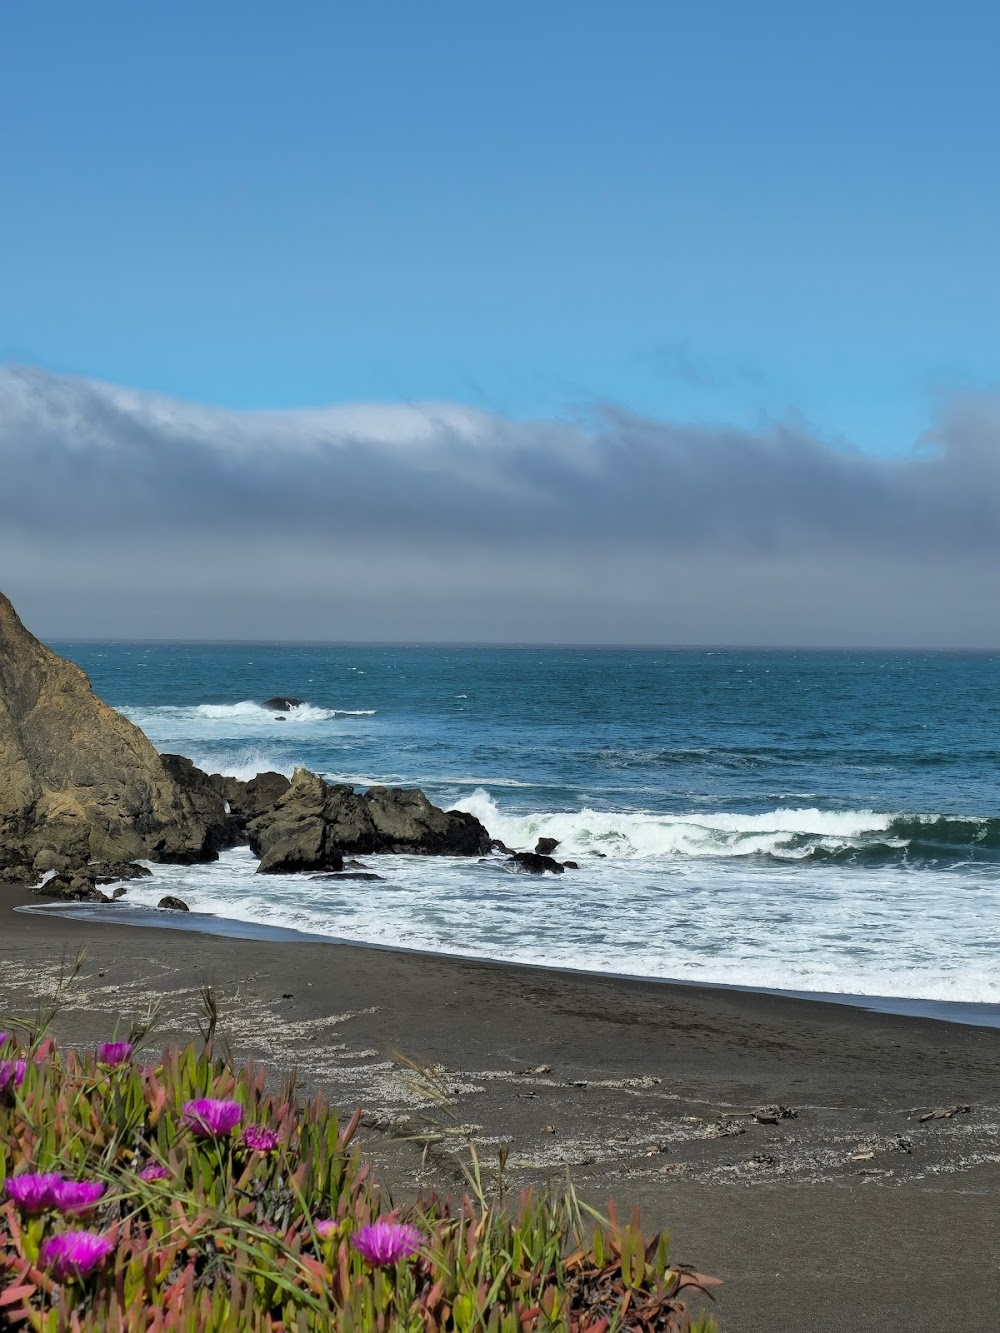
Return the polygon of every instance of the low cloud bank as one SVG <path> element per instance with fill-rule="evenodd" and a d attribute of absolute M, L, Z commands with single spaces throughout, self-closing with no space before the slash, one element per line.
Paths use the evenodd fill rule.
<path fill-rule="evenodd" d="M 1000 646 L 1000 403 L 987 399 L 955 400 L 909 456 L 884 460 L 831 447 L 790 424 L 757 433 L 676 425 L 607 409 L 577 423 L 516 421 L 454 405 L 361 406 L 279 413 L 237 413 L 182 404 L 161 397 L 28 369 L 0 368 L 0 582 L 38 632 L 49 635 L 342 639 Z"/>

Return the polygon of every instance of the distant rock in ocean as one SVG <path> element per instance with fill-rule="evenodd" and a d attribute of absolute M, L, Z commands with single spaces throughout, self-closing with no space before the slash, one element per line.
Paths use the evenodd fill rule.
<path fill-rule="evenodd" d="M 302 705 L 304 701 L 300 699 L 289 696 L 275 696 L 264 701 L 263 707 L 279 713 L 285 713 Z"/>
<path fill-rule="evenodd" d="M 362 794 L 345 785 L 332 786 L 303 768 L 291 779 L 269 771 L 247 782 L 204 772 L 182 755 L 159 754 L 143 732 L 96 697 L 83 670 L 47 649 L 24 628 L 8 599 L 0 593 L 0 882 L 32 883 L 49 876 L 37 889 L 43 895 L 77 900 L 108 901 L 97 885 L 146 873 L 135 860 L 185 864 L 216 859 L 221 850 L 248 843 L 261 859 L 261 872 L 341 871 L 345 853 L 393 852 L 475 857 L 490 851 L 490 834 L 473 815 L 434 807 L 421 790 L 375 787 Z M 283 697 L 269 700 L 265 706 L 286 709 L 300 705 L 300 700 Z"/>

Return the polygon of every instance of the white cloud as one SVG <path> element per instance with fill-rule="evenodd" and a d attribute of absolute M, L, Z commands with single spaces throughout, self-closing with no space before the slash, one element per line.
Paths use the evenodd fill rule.
<path fill-rule="evenodd" d="M 0 371 L 0 583 L 42 633 L 166 636 L 772 643 L 1000 644 L 1000 410 L 993 400 L 956 401 L 910 456 L 887 460 L 836 449 L 790 425 L 755 433 L 653 422 L 610 408 L 583 423 L 518 422 L 455 405 L 359 405 L 286 412 L 231 412 L 34 370 L 7 368 Z"/>

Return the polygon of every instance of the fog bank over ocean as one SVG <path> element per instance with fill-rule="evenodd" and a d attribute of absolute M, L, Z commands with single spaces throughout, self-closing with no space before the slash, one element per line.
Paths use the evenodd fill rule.
<path fill-rule="evenodd" d="M 237 412 L 186 404 L 151 394 L 32 369 L 0 368 L 0 560 L 6 587 L 32 629 L 46 637 L 690 643 L 995 647 L 1000 641 L 1000 404 L 988 397 L 952 400 L 909 453 L 873 457 L 791 421 L 766 423 L 756 431 L 649 420 L 606 405 L 562 421 L 519 421 L 455 404 L 352 405 L 281 412 Z"/>

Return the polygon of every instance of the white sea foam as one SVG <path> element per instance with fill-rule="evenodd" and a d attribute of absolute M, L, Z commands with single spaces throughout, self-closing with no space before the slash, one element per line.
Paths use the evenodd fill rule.
<path fill-rule="evenodd" d="M 764 855 L 795 859 L 807 857 L 818 841 L 831 849 L 848 845 L 852 839 L 888 830 L 894 816 L 872 811 L 829 811 L 783 808 L 755 815 L 694 812 L 675 815 L 592 810 L 525 814 L 505 813 L 488 793 L 481 788 L 457 802 L 455 808 L 475 815 L 493 836 L 516 848 L 533 846 L 539 837 L 554 837 L 560 842 L 560 855 L 572 857 L 599 851 L 608 856 L 629 858 L 676 857 L 713 858 Z"/>
<path fill-rule="evenodd" d="M 304 876 L 256 876 L 256 860 L 242 848 L 207 866 L 154 867 L 154 879 L 130 883 L 125 903 L 154 905 L 164 893 L 178 893 L 194 910 L 222 917 L 365 943 L 645 977 L 816 992 L 994 1004 L 1000 1002 L 1000 982 L 990 941 L 1000 932 L 1000 882 L 970 864 L 949 870 L 915 872 L 904 866 L 882 867 L 875 886 L 867 877 L 834 865 L 769 867 L 759 863 L 680 859 L 654 867 L 648 859 L 582 862 L 579 872 L 540 877 L 511 873 L 502 862 L 391 856 L 363 858 L 383 877 L 383 882 L 314 880 Z"/>

